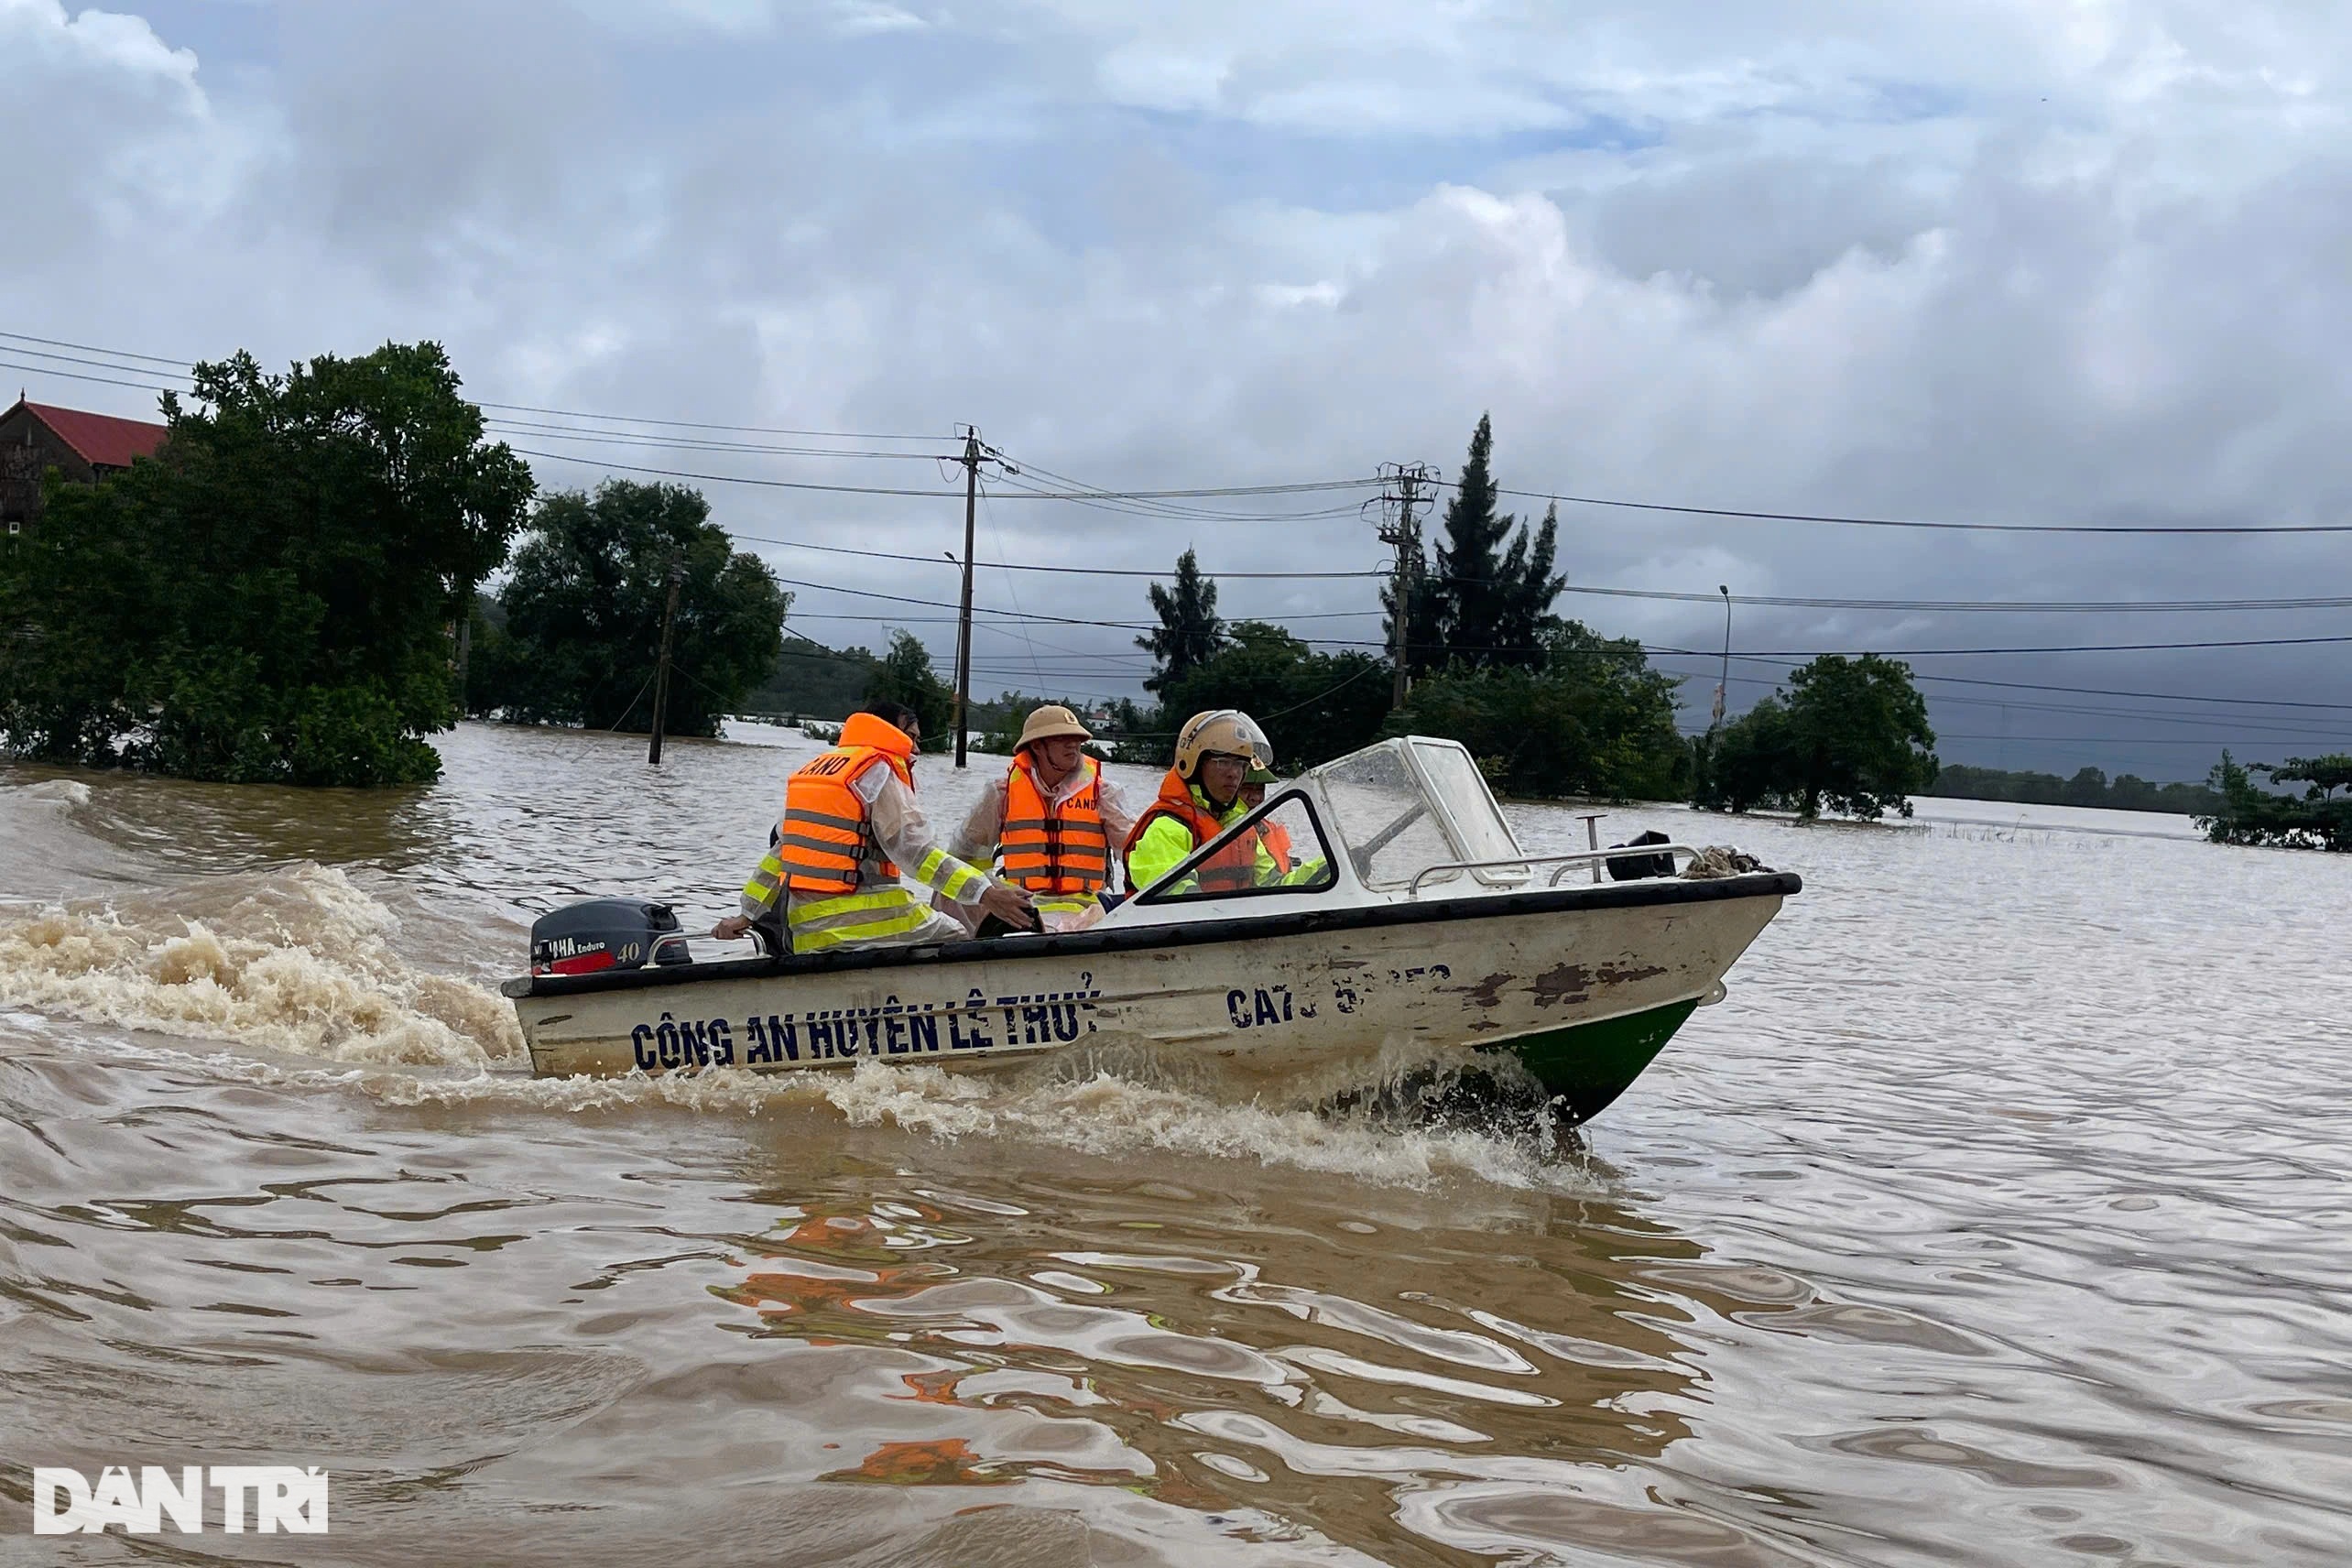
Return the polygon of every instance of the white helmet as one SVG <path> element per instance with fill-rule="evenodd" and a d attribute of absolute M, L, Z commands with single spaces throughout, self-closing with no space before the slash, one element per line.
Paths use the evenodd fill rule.
<path fill-rule="evenodd" d="M 1174 766 L 1179 775 L 1188 780 L 1194 779 L 1203 757 L 1214 754 L 1236 756 L 1263 768 L 1271 768 L 1275 757 L 1269 741 L 1254 719 L 1237 710 L 1223 709 L 1194 714 L 1179 730 L 1174 749 Z"/>

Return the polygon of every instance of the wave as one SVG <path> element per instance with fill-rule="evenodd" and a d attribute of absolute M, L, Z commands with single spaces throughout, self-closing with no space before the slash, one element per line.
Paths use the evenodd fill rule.
<path fill-rule="evenodd" d="M 337 869 L 304 863 L 273 871 L 208 877 L 128 898 L 73 899 L 0 922 L 0 1001 L 50 1015 L 345 1062 L 478 1066 L 519 1057 L 523 1043 L 510 1006 L 485 986 L 413 967 L 394 947 L 400 918 Z"/>
<path fill-rule="evenodd" d="M 1332 1110 L 1329 1105 L 1222 1100 L 1201 1085 L 1156 1082 L 1115 1071 L 972 1075 L 868 1061 L 844 1073 L 768 1074 L 726 1068 L 689 1075 L 536 1079 L 507 1070 L 453 1075 L 370 1070 L 332 1073 L 245 1062 L 226 1069 L 253 1081 L 291 1087 L 354 1089 L 387 1105 L 408 1107 L 517 1109 L 578 1116 L 665 1110 L 728 1116 L 811 1115 L 855 1127 L 880 1127 L 942 1143 L 996 1138 L 1112 1159 L 1148 1152 L 1253 1162 L 1391 1185 L 1423 1187 L 1462 1178 L 1517 1189 L 1589 1193 L 1597 1185 L 1580 1165 L 1559 1159 L 1549 1124 L 1539 1116 L 1469 1123 Z M 1419 1073 L 1366 1060 L 1359 1089 L 1411 1082 Z"/>

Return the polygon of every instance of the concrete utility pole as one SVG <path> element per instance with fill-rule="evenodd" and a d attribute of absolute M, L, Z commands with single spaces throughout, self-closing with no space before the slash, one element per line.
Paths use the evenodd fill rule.
<path fill-rule="evenodd" d="M 1018 469 L 980 441 L 976 427 L 966 425 L 964 452 L 953 460 L 966 468 L 966 482 L 961 604 L 959 618 L 954 723 L 956 737 L 954 765 L 959 769 L 966 768 L 967 749 L 975 517 L 979 470 L 984 463 L 995 463 L 1006 474 L 1018 474 Z"/>
<path fill-rule="evenodd" d="M 667 693 L 669 690 L 674 623 L 682 581 L 682 564 L 674 561 L 670 569 L 656 675 L 648 765 L 660 764 L 665 725 Z"/>
<path fill-rule="evenodd" d="M 1414 508 L 1432 498 L 1437 472 L 1428 463 L 1383 463 L 1379 469 L 1384 489 L 1379 500 L 1384 513 L 1377 538 L 1395 550 L 1391 603 L 1392 710 L 1404 704 L 1410 687 L 1408 631 L 1415 572 L 1420 561 L 1420 532 Z"/>

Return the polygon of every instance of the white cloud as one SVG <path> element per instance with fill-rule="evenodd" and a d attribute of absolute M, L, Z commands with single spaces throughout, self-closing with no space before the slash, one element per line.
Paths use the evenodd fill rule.
<path fill-rule="evenodd" d="M 1008 451 L 1087 479 L 1150 487 L 1357 474 L 1385 458 L 1457 463 L 1472 421 L 1491 408 L 1506 484 L 1715 504 L 1988 518 L 2336 518 L 2352 489 L 2341 411 L 2352 388 L 2352 179 L 2343 85 L 2324 71 L 2352 30 L 2312 6 L 2007 0 L 1932 8 L 1791 0 L 1690 21 L 1644 6 L 1214 4 L 1172 10 L 1055 0 L 898 9 L 875 0 L 790 7 L 699 0 L 663 17 L 573 5 L 293 7 L 268 59 L 202 61 L 137 18 L 0 0 L 0 136 L 71 155 L 27 160 L 0 267 L 11 329 L 160 353 L 359 351 L 388 336 L 443 338 L 476 390 L 503 400 L 800 428 L 940 431 L 971 418 Z M 1863 595 L 2112 596 L 2297 592 L 2341 550 L 2322 541 L 2144 549 L 1748 527 L 1569 507 L 1568 566 L 1578 580 Z M 1157 522 L 1000 498 L 989 509 L 1007 551 L 1159 566 L 1189 540 L 1215 566 L 1359 563 L 1377 553 L 1353 518 L 1285 526 Z M 926 503 L 713 487 L 722 516 L 748 530 L 933 553 L 961 515 Z M 1984 639 L 1988 624 L 1756 611 L 1740 640 Z M 921 465 L 615 450 L 618 462 L 872 484 L 930 480 Z M 1577 601 L 1595 623 L 1713 647 L 1708 607 Z M 2183 622 L 1997 623 L 2006 640 L 2142 640 Z M 2182 662 L 2088 683 L 2244 690 L 2252 663 Z M 1360 590 L 1235 585 L 1232 608 L 1358 608 Z M 895 567 L 799 556 L 790 575 L 903 590 Z M 1133 613 L 1141 598 L 1029 582 L 1023 603 Z M 1066 627 L 1051 640 L 1126 654 L 1121 636 Z M 57 383 L 46 393 L 119 408 L 135 396 Z M 811 623 L 816 636 L 866 637 L 871 626 Z"/>

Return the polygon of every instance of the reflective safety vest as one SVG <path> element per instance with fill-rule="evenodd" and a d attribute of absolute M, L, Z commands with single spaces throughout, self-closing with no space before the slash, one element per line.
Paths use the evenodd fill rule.
<path fill-rule="evenodd" d="M 1191 833 L 1195 851 L 1224 832 L 1226 822 L 1211 813 L 1188 782 L 1172 768 L 1164 777 L 1158 799 L 1137 821 L 1124 848 L 1129 855 L 1154 822 L 1171 818 L 1183 824 Z M 1237 838 L 1199 866 L 1195 874 L 1199 888 L 1209 893 L 1231 892 L 1258 884 L 1257 834 Z"/>
<path fill-rule="evenodd" d="M 1026 752 L 1017 757 L 1007 774 L 999 845 L 1005 878 L 1034 894 L 1091 895 L 1108 884 L 1109 844 L 1100 808 L 1101 779 L 1094 758 L 1082 757 L 1078 765 L 1085 771 L 1085 782 L 1057 804 L 1051 804 L 1035 776 L 1032 758 Z"/>
<path fill-rule="evenodd" d="M 902 732 L 874 715 L 858 713 L 844 724 L 840 743 L 798 769 L 787 781 L 785 807 L 773 853 L 781 868 L 784 887 L 796 894 L 842 894 L 877 884 L 894 885 L 899 869 L 884 855 L 873 833 L 868 805 L 851 786 L 874 766 L 888 766 L 910 789 L 914 787 L 909 763 L 914 743 Z"/>

